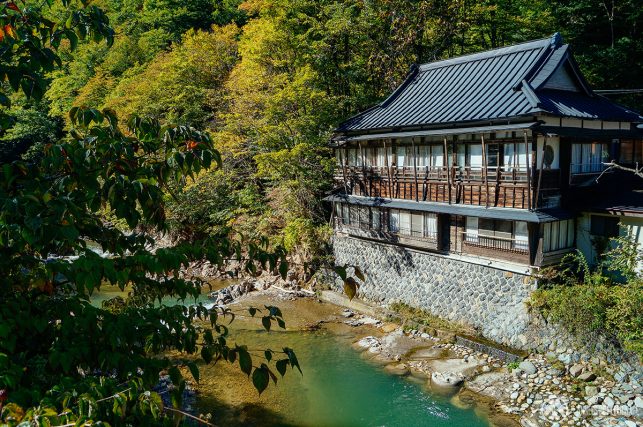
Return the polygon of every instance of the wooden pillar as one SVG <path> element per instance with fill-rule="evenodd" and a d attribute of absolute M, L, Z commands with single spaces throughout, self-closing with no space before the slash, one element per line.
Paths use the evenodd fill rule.
<path fill-rule="evenodd" d="M 485 141 L 484 134 L 481 134 L 482 153 L 483 171 L 482 169 L 484 183 L 486 188 L 485 193 L 485 205 L 488 209 L 489 205 L 489 192 L 487 167 L 488 167 L 487 161 Z"/>
<path fill-rule="evenodd" d="M 528 143 L 527 130 L 523 131 L 524 136 L 524 140 L 526 155 L 525 153 L 526 158 L 527 178 L 527 197 L 528 209 L 531 210 L 531 181 L 532 179 L 530 171 L 529 152 L 530 152 Z"/>
<path fill-rule="evenodd" d="M 360 156 L 362 165 L 361 164 L 362 173 L 361 175 L 362 187 L 367 194 L 366 195 L 366 196 L 370 196 L 369 195 L 367 191 L 366 182 L 365 176 L 366 178 L 365 167 L 365 162 L 362 144 L 361 142 L 362 141 L 358 142 Z"/>
<path fill-rule="evenodd" d="M 534 202 L 534 208 L 536 209 L 538 208 L 539 200 L 539 195 L 541 186 L 542 176 L 544 165 L 545 150 L 547 145 L 547 135 L 544 135 L 543 146 L 540 165 L 540 171 L 539 173 L 537 187 L 536 192 L 536 196 Z"/>
<path fill-rule="evenodd" d="M 341 157 L 342 163 L 342 170 L 344 185 L 345 193 L 348 194 L 347 183 L 347 175 L 346 171 L 348 152 L 348 148 L 344 148 L 342 153 L 343 153 Z M 351 192 L 352 194 L 352 189 Z"/>
<path fill-rule="evenodd" d="M 392 197 L 391 190 L 391 176 L 389 164 L 388 159 L 388 155 L 386 143 L 386 139 L 382 139 L 383 145 L 384 150 L 385 162 L 384 162 L 387 173 L 387 187 L 388 197 L 390 198 Z"/>
<path fill-rule="evenodd" d="M 447 178 L 448 192 L 448 203 L 451 204 L 451 168 L 449 164 L 447 137 L 445 135 L 444 140 L 444 163 L 446 167 Z"/>
<path fill-rule="evenodd" d="M 418 188 L 417 167 L 417 163 L 416 148 L 414 142 L 416 137 L 412 137 L 412 145 L 413 161 L 414 179 L 414 183 L 415 191 L 414 189 L 416 203 L 418 200 L 418 194 L 419 186 Z"/>

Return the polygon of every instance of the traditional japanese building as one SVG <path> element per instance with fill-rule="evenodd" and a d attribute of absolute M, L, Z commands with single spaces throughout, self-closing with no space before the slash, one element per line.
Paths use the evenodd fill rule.
<path fill-rule="evenodd" d="M 639 237 L 643 228 L 641 198 L 631 196 L 641 191 L 643 179 L 617 171 L 604 173 L 606 162 L 616 161 L 623 165 L 643 163 L 642 116 L 593 92 L 574 61 L 569 45 L 563 44 L 559 33 L 550 38 L 412 67 L 407 79 L 383 102 L 347 120 L 338 127 L 331 142 L 337 156 L 336 191 L 326 199 L 334 203 L 335 251 L 337 261 L 361 265 L 369 277 L 362 287 L 363 296 L 386 302 L 401 301 L 430 310 L 436 314 L 479 327 L 487 337 L 521 347 L 523 339 L 508 326 L 490 323 L 494 311 L 515 311 L 515 323 L 526 323 L 523 302 L 535 287 L 534 272 L 556 262 L 578 246 L 587 251 L 594 233 L 606 236 L 621 232 L 617 223 L 624 217 Z M 611 204 L 603 196 L 609 192 L 618 200 Z M 629 206 L 616 212 L 614 206 Z"/>

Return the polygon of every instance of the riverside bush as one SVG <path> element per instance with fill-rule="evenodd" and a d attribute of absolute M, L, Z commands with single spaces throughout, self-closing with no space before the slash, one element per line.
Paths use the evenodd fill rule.
<path fill-rule="evenodd" d="M 563 261 L 558 269 L 545 272 L 543 287 L 532 294 L 530 305 L 539 311 L 547 318 L 560 324 L 574 335 L 590 343 L 595 342 L 598 336 L 607 337 L 625 349 L 643 356 L 643 278 L 636 271 L 636 262 L 640 254 L 631 248 L 637 244 L 626 238 L 618 238 L 611 242 L 612 249 L 599 258 L 597 266 L 592 269 L 580 252 L 568 255 Z"/>

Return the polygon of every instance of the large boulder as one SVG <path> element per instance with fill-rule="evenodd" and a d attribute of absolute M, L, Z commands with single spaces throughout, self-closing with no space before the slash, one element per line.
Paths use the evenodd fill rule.
<path fill-rule="evenodd" d="M 447 388 L 454 388 L 458 387 L 464 383 L 464 377 L 460 374 L 449 372 L 433 372 L 431 375 L 431 384 L 435 386 Z"/>

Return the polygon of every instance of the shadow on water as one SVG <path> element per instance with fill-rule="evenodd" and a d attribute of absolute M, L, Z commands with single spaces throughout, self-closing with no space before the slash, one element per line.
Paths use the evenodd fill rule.
<path fill-rule="evenodd" d="M 265 426 L 284 427 L 297 427 L 297 424 L 289 423 L 283 415 L 262 405 L 254 403 L 249 403 L 233 407 L 215 399 L 214 396 L 205 396 L 200 398 L 201 404 L 213 409 L 217 415 L 210 421 L 215 425 L 219 427 L 261 427 Z M 192 420 L 185 424 L 191 426 L 198 426 L 202 427 L 204 425 Z"/>

